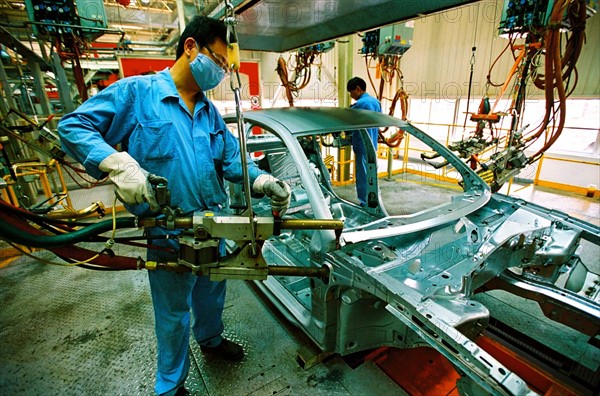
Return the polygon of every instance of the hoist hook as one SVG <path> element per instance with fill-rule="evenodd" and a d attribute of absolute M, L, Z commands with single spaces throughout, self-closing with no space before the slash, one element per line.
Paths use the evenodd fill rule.
<path fill-rule="evenodd" d="M 226 6 L 224 22 L 227 27 L 227 40 L 228 62 L 231 73 L 230 84 L 235 99 L 238 135 L 240 146 L 240 153 L 242 165 L 244 191 L 247 208 L 246 212 L 252 229 L 250 252 L 253 257 L 257 256 L 259 252 L 259 247 L 256 240 L 256 227 L 251 202 L 251 190 L 249 173 L 248 168 L 248 159 L 247 140 L 240 93 L 241 83 L 239 72 L 240 68 L 240 51 L 235 26 L 237 23 L 235 16 L 234 7 L 231 2 L 225 1 L 225 8 Z"/>
<path fill-rule="evenodd" d="M 230 69 L 236 72 L 239 71 L 240 65 L 240 58 L 239 45 L 236 31 L 235 26 L 237 23 L 235 16 L 234 7 L 231 2 L 225 2 L 226 8 L 224 22 L 227 27 L 227 49 L 228 53 L 229 65 Z"/>

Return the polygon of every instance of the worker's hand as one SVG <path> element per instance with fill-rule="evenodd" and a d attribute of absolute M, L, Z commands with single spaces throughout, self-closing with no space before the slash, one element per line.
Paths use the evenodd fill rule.
<path fill-rule="evenodd" d="M 290 196 L 291 192 L 288 184 L 268 174 L 261 174 L 256 179 L 252 187 L 255 192 L 264 194 L 270 198 L 273 213 L 276 213 L 280 216 L 284 216 L 283 215 L 289 206 L 290 202 Z"/>
<path fill-rule="evenodd" d="M 145 170 L 126 152 L 117 152 L 106 157 L 99 165 L 100 170 L 108 173 L 111 180 L 115 185 L 115 193 L 118 199 L 124 203 L 129 204 L 140 204 L 144 202 L 148 203 L 152 212 L 156 212 L 161 209 L 157 202 L 151 185 L 149 179 L 158 177 L 164 179 L 158 176 L 151 175 Z"/>

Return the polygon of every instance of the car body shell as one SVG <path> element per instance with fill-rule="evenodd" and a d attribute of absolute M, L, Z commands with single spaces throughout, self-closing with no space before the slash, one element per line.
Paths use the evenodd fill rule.
<path fill-rule="evenodd" d="M 529 394 L 525 382 L 473 343 L 489 321 L 489 309 L 472 297 L 477 293 L 491 288 L 506 287 L 525 297 L 542 296 L 570 312 L 576 312 L 578 330 L 593 335 L 600 329 L 600 309 L 597 302 L 586 298 L 573 286 L 570 290 L 553 285 L 559 275 L 582 264 L 576 250 L 582 242 L 598 245 L 600 232 L 597 227 L 552 210 L 500 194 L 492 194 L 489 187 L 460 159 L 440 143 L 411 124 L 390 116 L 369 111 L 337 108 L 288 108 L 251 111 L 244 114 L 248 151 L 261 154 L 254 160 L 264 169 L 291 185 L 292 200 L 287 217 L 299 219 L 343 219 L 345 227 L 338 241 L 333 231 L 290 231 L 269 239 L 262 248 L 267 264 L 294 266 L 327 266 L 331 272 L 327 281 L 305 278 L 270 277 L 259 286 L 292 322 L 302 329 L 324 351 L 345 354 L 382 346 L 405 348 L 425 345 L 435 348 L 464 373 L 470 388 L 494 394 Z M 361 207 L 336 195 L 323 155 L 323 144 L 326 140 L 341 148 L 345 146 L 344 135 L 357 132 L 367 142 L 366 128 L 396 128 L 417 139 L 454 171 L 462 188 L 448 202 L 405 215 L 388 215 L 378 188 L 376 153 L 372 145 L 367 143 L 368 206 Z M 269 214 L 268 199 L 253 201 L 255 214 Z M 235 114 L 224 118 L 230 126 L 236 122 Z M 397 199 L 418 201 L 419 197 L 402 196 Z M 260 127 L 262 134 L 251 133 Z"/>

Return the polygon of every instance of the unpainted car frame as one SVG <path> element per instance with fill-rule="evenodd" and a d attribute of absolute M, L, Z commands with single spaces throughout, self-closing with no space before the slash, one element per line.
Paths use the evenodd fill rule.
<path fill-rule="evenodd" d="M 258 285 L 290 320 L 304 331 L 322 350 L 344 355 L 381 346 L 404 348 L 429 345 L 446 357 L 464 375 L 458 385 L 462 393 L 533 394 L 524 381 L 473 342 L 487 325 L 490 314 L 485 306 L 472 298 L 476 292 L 493 288 L 501 288 L 550 306 L 566 324 L 594 338 L 600 328 L 600 307 L 597 297 L 585 296 L 581 290 L 595 275 L 587 271 L 578 254 L 578 247 L 583 240 L 596 246 L 600 244 L 600 228 L 562 213 L 500 194 L 492 194 L 488 185 L 451 151 L 411 124 L 389 116 L 369 111 L 333 108 L 290 108 L 253 111 L 244 113 L 248 151 L 261 154 L 258 164 L 292 186 L 292 203 L 287 215 L 293 218 L 344 219 L 345 225 L 338 247 L 333 231 L 291 231 L 265 241 L 263 254 L 268 264 L 295 266 L 327 266 L 331 271 L 328 279 L 272 277 Z M 389 216 L 383 205 L 378 187 L 376 152 L 367 144 L 369 204 L 361 207 L 339 197 L 332 186 L 327 166 L 322 158 L 320 140 L 324 136 L 337 141 L 347 132 L 360 133 L 364 142 L 368 141 L 366 128 L 396 127 L 418 139 L 445 160 L 460 176 L 463 191 L 446 203 L 408 215 Z M 268 199 L 252 203 L 255 213 L 269 215 Z M 557 286 L 557 279 L 566 273 L 579 273 L 562 287 Z M 235 114 L 224 117 L 227 123 L 236 123 Z M 256 127 L 262 128 L 263 134 L 251 133 Z"/>

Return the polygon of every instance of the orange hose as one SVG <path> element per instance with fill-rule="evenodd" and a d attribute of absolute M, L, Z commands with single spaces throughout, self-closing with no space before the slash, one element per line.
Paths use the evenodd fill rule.
<path fill-rule="evenodd" d="M 557 141 L 561 134 L 565 123 L 566 99 L 567 95 L 564 80 L 569 79 L 572 72 L 576 72 L 575 65 L 581 51 L 585 35 L 585 24 L 586 20 L 585 5 L 585 0 L 560 0 L 555 5 L 551 14 L 548 30 L 546 34 L 547 45 L 545 74 L 537 78 L 534 83 L 537 87 L 545 89 L 546 101 L 546 111 L 543 122 L 539 128 L 532 136 L 528 137 L 527 141 L 537 140 L 543 134 L 550 122 L 551 118 L 555 119 L 558 115 L 558 124 L 554 127 L 550 137 L 539 151 L 530 157 L 529 163 L 537 161 L 548 148 Z M 567 42 L 564 54 L 561 58 L 560 28 L 565 6 L 568 10 L 567 16 L 574 30 Z M 555 104 L 554 89 L 558 97 L 558 109 Z"/>
<path fill-rule="evenodd" d="M 279 77 L 286 92 L 286 96 L 290 107 L 293 107 L 293 98 L 289 80 L 288 79 L 288 74 L 286 61 L 281 57 L 278 59 L 276 71 Z"/>

